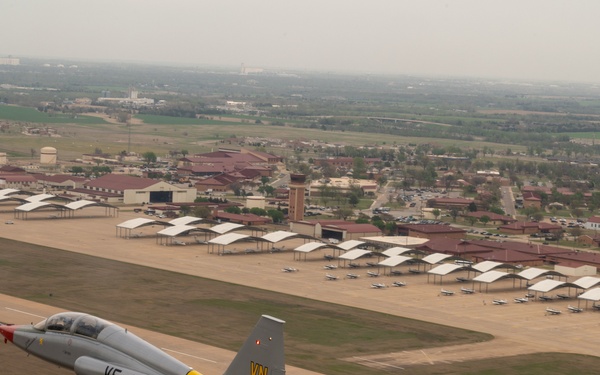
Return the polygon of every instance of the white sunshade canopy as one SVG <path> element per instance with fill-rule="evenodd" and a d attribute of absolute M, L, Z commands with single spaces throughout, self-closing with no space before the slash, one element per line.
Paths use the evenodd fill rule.
<path fill-rule="evenodd" d="M 346 241 L 335 246 L 338 248 L 347 251 L 363 244 L 365 244 L 365 242 L 364 241 L 354 240 L 350 240 Z"/>
<path fill-rule="evenodd" d="M 518 274 L 504 272 L 492 270 L 484 273 L 472 279 L 473 281 L 487 283 L 492 283 L 504 279 L 508 278 L 525 279 Z"/>
<path fill-rule="evenodd" d="M 121 223 L 117 225 L 118 228 L 133 229 L 146 225 L 154 224 L 154 223 L 158 224 L 159 223 L 155 220 L 144 218 L 134 218 L 136 219 L 131 219 Z"/>
<path fill-rule="evenodd" d="M 528 280 L 530 280 L 543 276 L 549 275 L 566 277 L 567 276 L 559 272 L 551 270 L 547 270 L 536 268 L 530 268 L 520 272 L 519 275 Z"/>
<path fill-rule="evenodd" d="M 578 296 L 578 298 L 586 300 L 596 301 L 594 302 L 600 301 L 600 288 L 594 288 Z"/>
<path fill-rule="evenodd" d="M 0 189 L 0 196 L 4 196 L 15 193 L 18 193 L 20 190 L 10 188 L 6 188 L 4 189 Z"/>
<path fill-rule="evenodd" d="M 216 233 L 221 234 L 223 234 L 239 228 L 244 227 L 245 226 L 241 224 L 231 223 L 225 223 L 217 225 L 207 229 L 209 230 Z"/>
<path fill-rule="evenodd" d="M 199 223 L 205 219 L 191 216 L 183 216 L 185 217 L 181 217 L 170 220 L 169 223 L 175 226 L 182 225 L 186 225 L 195 224 Z"/>
<path fill-rule="evenodd" d="M 228 245 L 237 241 L 251 237 L 252 236 L 243 234 L 235 233 L 229 233 L 214 238 L 209 241 L 207 241 L 211 244 L 224 245 Z"/>
<path fill-rule="evenodd" d="M 439 253 L 435 253 L 422 258 L 422 261 L 431 264 L 436 264 L 448 258 L 452 257 L 452 255 Z"/>
<path fill-rule="evenodd" d="M 15 210 L 26 212 L 30 212 L 37 209 L 45 207 L 51 207 L 56 206 L 52 204 L 47 202 L 31 202 L 22 205 L 15 208 Z"/>
<path fill-rule="evenodd" d="M 65 207 L 74 210 L 80 209 L 91 206 L 109 206 L 105 204 L 100 204 L 100 203 L 88 200 L 80 200 L 78 201 L 72 202 L 65 205 Z"/>
<path fill-rule="evenodd" d="M 412 249 L 403 247 L 392 247 L 382 252 L 382 254 L 386 256 L 391 257 L 404 254 L 412 251 Z"/>
<path fill-rule="evenodd" d="M 588 289 L 596 286 L 600 284 L 600 278 L 589 276 L 584 276 L 573 282 L 575 284 L 579 286 L 584 289 Z"/>
<path fill-rule="evenodd" d="M 580 288 L 576 285 L 572 283 L 557 280 L 549 279 L 545 279 L 529 287 L 528 290 L 539 292 L 546 293 L 559 288 L 569 287 Z"/>
<path fill-rule="evenodd" d="M 49 194 L 39 194 L 37 195 L 31 196 L 25 199 L 26 201 L 31 202 L 38 202 L 56 197 L 55 195 Z"/>
<path fill-rule="evenodd" d="M 296 233 L 285 231 L 276 231 L 267 234 L 261 237 L 262 239 L 272 243 L 276 243 L 283 240 L 287 239 L 291 237 L 298 236 L 298 234 Z"/>
<path fill-rule="evenodd" d="M 359 249 L 355 249 L 347 252 L 339 256 L 339 259 L 350 260 L 355 260 L 361 257 L 372 253 L 371 251 Z"/>
<path fill-rule="evenodd" d="M 483 261 L 472 266 L 472 268 L 479 272 L 484 273 L 493 270 L 493 269 L 502 267 L 504 264 L 499 262 L 491 261 Z"/>
<path fill-rule="evenodd" d="M 197 228 L 195 226 L 187 225 L 176 225 L 174 226 L 168 227 L 156 233 L 160 235 L 173 237 Z"/>
<path fill-rule="evenodd" d="M 448 264 L 443 264 L 433 268 L 432 269 L 428 271 L 428 273 L 436 275 L 444 276 L 449 274 L 453 272 L 455 272 L 469 268 L 462 265 L 459 265 L 447 263 Z"/>
<path fill-rule="evenodd" d="M 330 245 L 320 242 L 310 242 L 305 244 L 304 244 L 294 249 L 294 251 L 308 253 L 323 247 L 327 247 Z"/>
<path fill-rule="evenodd" d="M 378 263 L 378 265 L 383 266 L 390 267 L 394 267 L 399 265 L 412 259 L 411 257 L 404 256 L 400 255 L 396 255 L 388 258 Z"/>

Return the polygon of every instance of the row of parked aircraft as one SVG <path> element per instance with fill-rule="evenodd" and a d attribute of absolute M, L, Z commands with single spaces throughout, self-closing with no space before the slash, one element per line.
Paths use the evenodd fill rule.
<path fill-rule="evenodd" d="M 406 286 L 406 283 L 404 282 L 398 281 L 394 281 L 391 285 L 395 287 L 401 287 Z M 388 287 L 386 284 L 382 283 L 373 283 L 372 286 L 372 288 L 384 288 Z"/>

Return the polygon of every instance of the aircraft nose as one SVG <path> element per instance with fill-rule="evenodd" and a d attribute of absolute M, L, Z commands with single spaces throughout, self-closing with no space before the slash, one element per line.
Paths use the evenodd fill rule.
<path fill-rule="evenodd" d="M 0 332 L 5 338 L 6 339 L 12 342 L 13 342 L 14 331 L 16 330 L 17 326 L 11 325 L 0 325 Z"/>

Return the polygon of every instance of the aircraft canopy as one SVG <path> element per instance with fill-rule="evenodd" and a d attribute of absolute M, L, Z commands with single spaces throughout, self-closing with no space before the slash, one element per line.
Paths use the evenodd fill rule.
<path fill-rule="evenodd" d="M 49 331 L 67 334 L 73 334 L 80 335 L 96 339 L 99 333 L 105 328 L 114 324 L 104 320 L 87 314 L 74 312 L 62 312 L 54 315 L 34 325 L 34 328 L 41 331 Z"/>

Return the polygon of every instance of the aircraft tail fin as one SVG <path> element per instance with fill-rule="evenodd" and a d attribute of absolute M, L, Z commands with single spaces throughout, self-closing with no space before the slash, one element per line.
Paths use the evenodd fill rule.
<path fill-rule="evenodd" d="M 229 375 L 249 374 L 256 375 L 285 375 L 285 361 L 283 335 L 283 327 L 284 321 L 267 315 L 263 315 L 224 374 Z"/>

